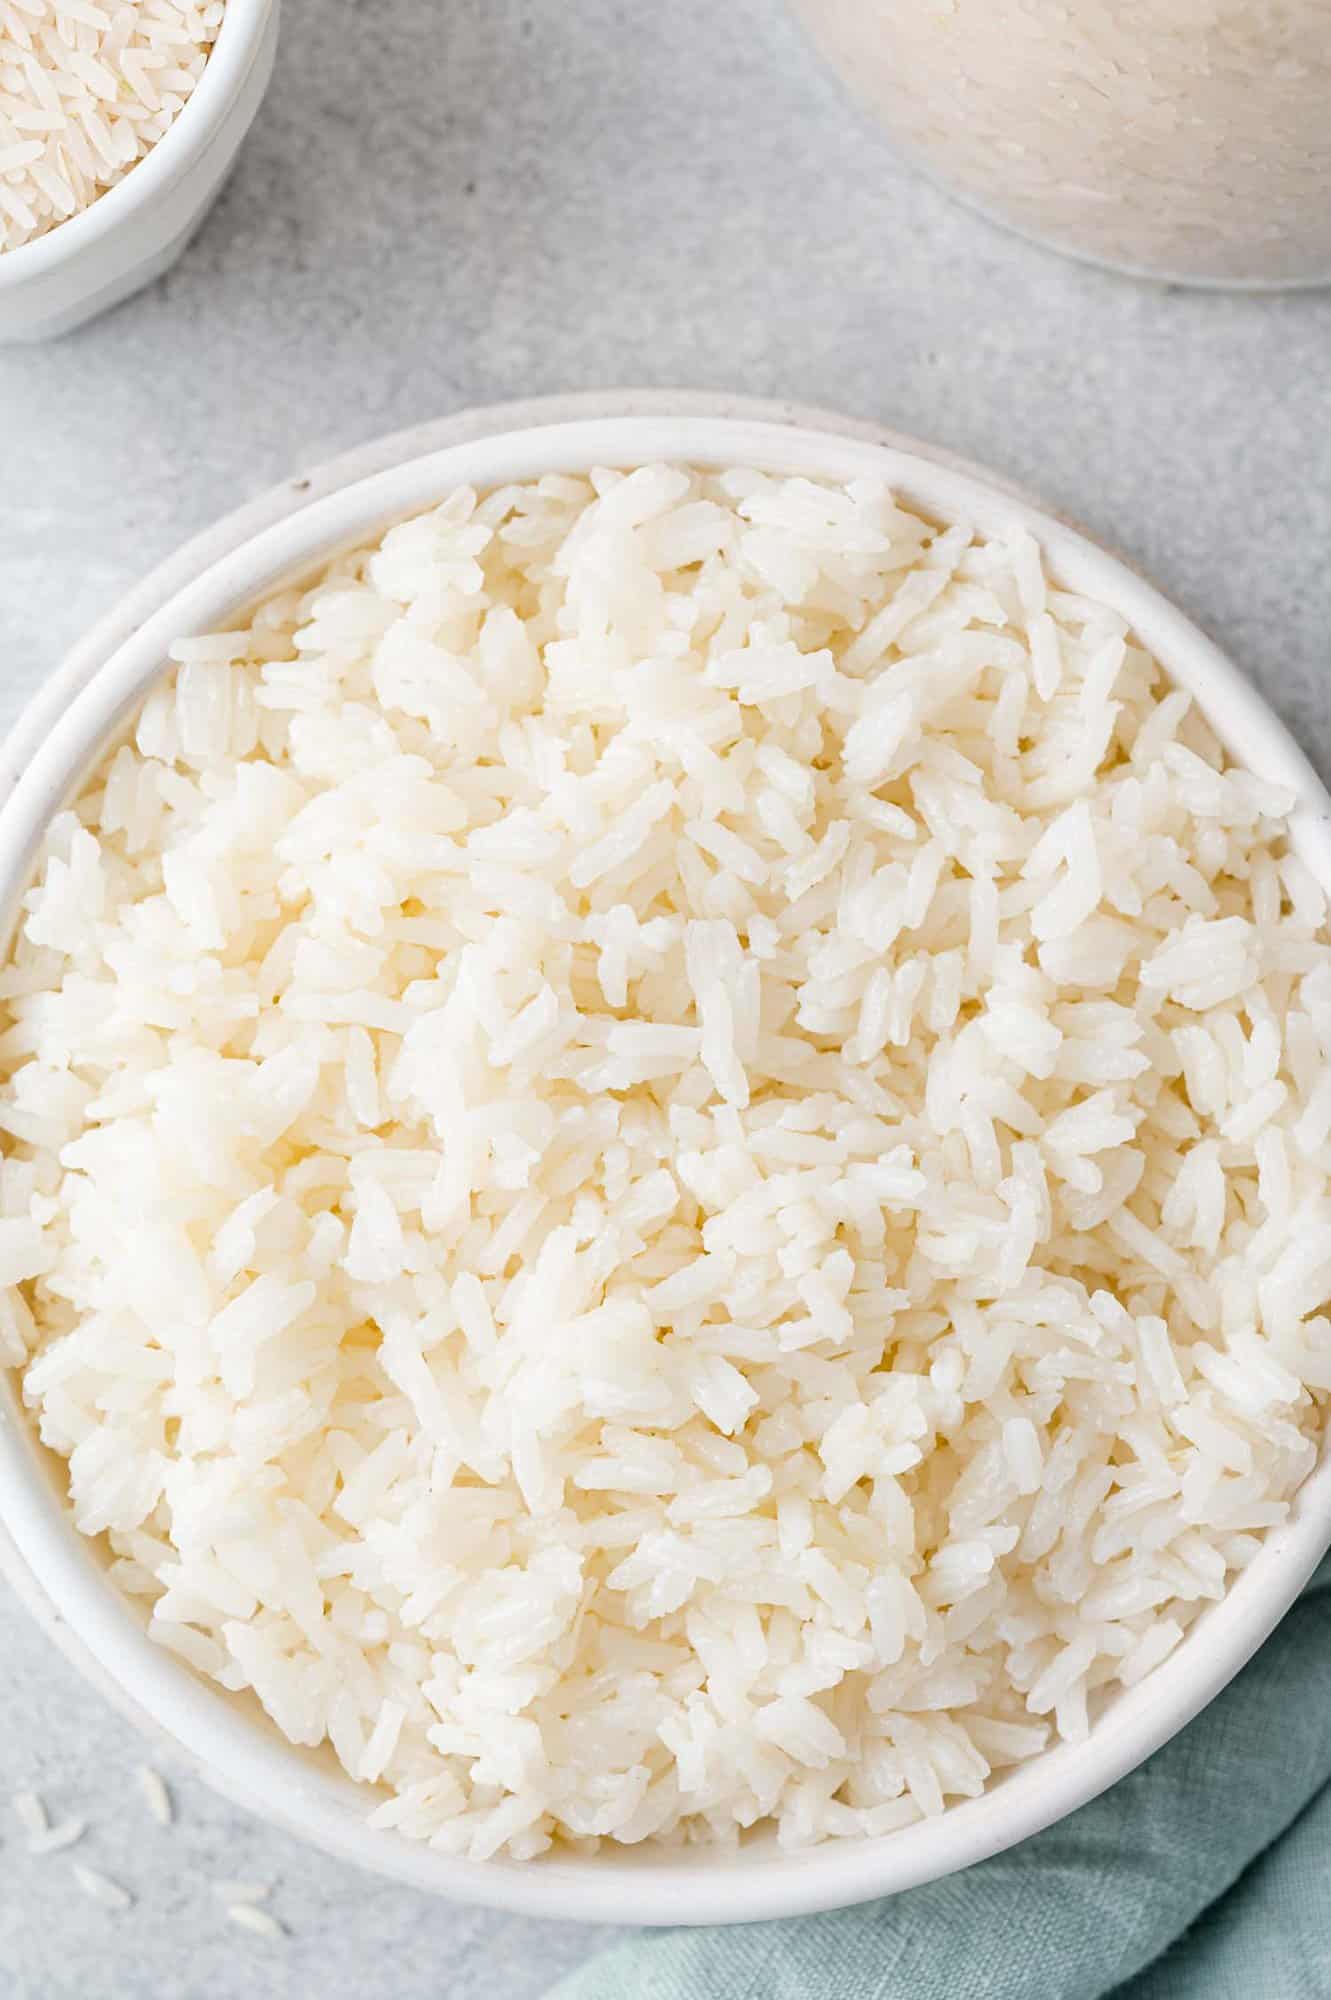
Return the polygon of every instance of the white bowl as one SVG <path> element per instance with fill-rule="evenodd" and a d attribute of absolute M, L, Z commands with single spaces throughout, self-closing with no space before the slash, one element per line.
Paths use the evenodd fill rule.
<path fill-rule="evenodd" d="M 29 342 L 62 335 L 153 281 L 178 259 L 215 198 L 257 111 L 271 75 L 278 34 L 279 0 L 228 0 L 218 36 L 195 89 L 162 139 L 116 183 L 89 206 L 34 241 L 0 254 L 0 343 Z"/>
<path fill-rule="evenodd" d="M 1295 1597 L 1331 1540 L 1331 1453 L 1326 1448 L 1289 1515 L 1221 1602 L 1205 1610 L 1172 1656 L 1137 1686 L 1114 1697 L 1082 1746 L 1060 1745 L 999 1779 L 986 1794 L 897 1833 L 784 1855 L 767 1836 L 726 1855 L 700 1847 L 653 1854 L 637 1849 L 519 1863 L 462 1861 L 366 1826 L 368 1794 L 337 1773 L 331 1759 L 291 1748 L 253 1706 L 220 1693 L 147 1639 L 137 1614 L 106 1578 L 103 1552 L 72 1528 L 60 1464 L 37 1446 L 10 1378 L 0 1403 L 0 1560 L 52 1634 L 89 1677 L 228 1797 L 332 1853 L 425 1889 L 530 1915 L 665 1924 L 753 1920 L 847 1905 L 918 1884 L 1002 1850 L 1084 1803 L 1147 1756 L 1206 1704 L 1256 1649 Z M 80 647 L 27 713 L 0 758 L 0 920 L 10 924 L 43 828 L 162 669 L 169 641 L 198 631 L 464 481 L 482 488 L 548 473 L 666 458 L 831 477 L 881 476 L 928 515 L 966 519 L 988 534 L 1029 526 L 1064 584 L 1115 604 L 1177 681 L 1192 692 L 1234 758 L 1299 793 L 1292 839 L 1321 880 L 1331 885 L 1331 802 L 1300 751 L 1254 690 L 1196 628 L 1123 563 L 996 481 L 923 448 L 810 412 L 710 398 L 631 395 L 479 412 L 383 441 L 271 494 L 192 544 L 138 591 Z"/>

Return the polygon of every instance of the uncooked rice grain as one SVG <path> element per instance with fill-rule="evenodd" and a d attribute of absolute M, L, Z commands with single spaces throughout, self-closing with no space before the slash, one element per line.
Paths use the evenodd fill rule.
<path fill-rule="evenodd" d="M 222 19 L 225 0 L 5 0 L 0 0 L 0 255 L 37 238 L 88 207 L 150 151 L 171 126 L 201 76 Z"/>
<path fill-rule="evenodd" d="M 149 1812 L 159 1825 L 167 1827 L 172 1825 L 174 1817 L 171 1795 L 165 1781 L 155 1769 L 141 1765 L 136 1773 L 141 1793 Z"/>
<path fill-rule="evenodd" d="M 37 1837 L 46 1833 L 49 1823 L 49 1817 L 43 1800 L 32 1790 L 23 1790 L 13 1794 L 11 1801 L 12 1807 L 23 1828 L 30 1836 Z"/>
<path fill-rule="evenodd" d="M 49 832 L 3 986 L 0 1342 L 47 1445 L 67 1459 L 72 1508 L 159 1641 L 227 1691 L 251 1690 L 293 1744 L 330 1743 L 382 1825 L 464 1855 L 534 1857 L 558 1839 L 724 1843 L 765 1822 L 788 1844 L 892 1831 L 981 1791 L 994 1771 L 1084 1735 L 1108 1698 L 1156 1668 L 1256 1553 L 1314 1462 L 1331 1372 L 1331 966 L 1322 889 L 1286 844 L 1290 795 L 1236 767 L 1115 612 L 1047 579 L 1034 542 L 931 527 L 878 485 L 654 467 L 453 495 L 221 632 L 185 638 L 124 739 Z"/>
<path fill-rule="evenodd" d="M 42 1831 L 31 1834 L 27 1842 L 28 1850 L 33 1856 L 45 1856 L 64 1851 L 78 1843 L 87 1832 L 87 1821 L 79 1819 L 69 1819 L 50 1826 Z"/>
<path fill-rule="evenodd" d="M 108 1910 L 123 1912 L 132 1907 L 135 1898 L 124 1887 L 99 1871 L 80 1863 L 74 1863 L 71 1870 L 78 1885 L 87 1897 Z"/>
<path fill-rule="evenodd" d="M 232 1924 L 270 1940 L 276 1941 L 285 1939 L 287 1935 L 285 1928 L 276 1917 L 250 1903 L 238 1903 L 227 1908 L 226 1915 Z"/>
<path fill-rule="evenodd" d="M 219 1880 L 211 1884 L 214 1895 L 226 1904 L 255 1904 L 265 1902 L 270 1895 L 272 1885 L 266 1882 Z"/>

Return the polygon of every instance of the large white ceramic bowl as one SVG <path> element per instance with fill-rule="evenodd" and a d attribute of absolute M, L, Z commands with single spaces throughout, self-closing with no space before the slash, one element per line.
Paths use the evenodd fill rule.
<path fill-rule="evenodd" d="M 1167 1663 L 1111 1702 L 1082 1746 L 1057 1746 L 936 1819 L 877 1839 L 835 1841 L 792 1855 L 760 1837 L 731 1855 L 700 1848 L 547 1857 L 532 1863 L 462 1861 L 365 1825 L 369 1796 L 321 1758 L 288 1746 L 256 1708 L 216 1690 L 146 1638 L 137 1614 L 106 1578 L 103 1553 L 72 1528 L 61 1465 L 37 1446 L 10 1378 L 0 1397 L 0 1561 L 55 1638 L 96 1684 L 228 1797 L 333 1853 L 431 1891 L 534 1915 L 665 1924 L 751 1920 L 841 1906 L 910 1887 L 1004 1849 L 1084 1803 L 1147 1756 L 1210 1700 L 1260 1644 L 1297 1594 L 1331 1539 L 1331 1456 L 1326 1450 L 1291 1513 L 1222 1602 L 1205 1610 Z M 1234 757 L 1300 794 L 1292 836 L 1309 866 L 1331 885 L 1331 801 L 1297 747 L 1251 687 L 1195 627 L 1123 563 L 993 479 L 909 442 L 787 407 L 674 396 L 626 395 L 473 413 L 381 442 L 273 493 L 195 542 L 136 592 L 74 654 L 22 720 L 0 759 L 0 924 L 9 929 L 42 829 L 161 670 L 172 638 L 205 630 L 255 597 L 467 481 L 479 487 L 556 472 L 669 459 L 841 478 L 884 476 L 907 502 L 936 518 L 964 518 L 991 534 L 1025 523 L 1042 542 L 1062 583 L 1114 603 L 1179 683 L 1190 689 Z"/>
<path fill-rule="evenodd" d="M 128 173 L 85 209 L 29 243 L 0 254 L 0 343 L 31 342 L 64 334 L 153 281 L 176 261 L 211 206 L 254 118 L 270 78 L 277 44 L 279 0 L 228 0 L 219 32 L 198 84 L 165 135 Z"/>

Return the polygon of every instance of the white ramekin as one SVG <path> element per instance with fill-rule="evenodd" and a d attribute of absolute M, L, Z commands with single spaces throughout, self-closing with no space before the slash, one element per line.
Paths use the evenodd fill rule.
<path fill-rule="evenodd" d="M 533 1915 L 667 1925 L 753 1920 L 847 1905 L 919 1884 L 1004 1849 L 1081 1805 L 1139 1763 L 1207 1703 L 1257 1648 L 1295 1597 L 1331 1540 L 1331 1454 L 1326 1449 L 1291 1511 L 1221 1602 L 1206 1609 L 1173 1655 L 1136 1687 L 1115 1697 L 1081 1746 L 1060 1745 L 935 1819 L 881 1838 L 830 1843 L 785 1855 L 766 1837 L 728 1856 L 703 1848 L 553 1857 L 526 1864 L 462 1861 L 366 1826 L 367 1793 L 338 1774 L 330 1758 L 291 1748 L 252 1704 L 222 1694 L 147 1639 L 138 1614 L 106 1578 L 103 1552 L 73 1529 L 60 1463 L 37 1445 L 10 1376 L 0 1392 L 0 1561 L 23 1597 L 85 1675 L 227 1797 L 331 1853 L 433 1892 Z M 991 535 L 1025 524 L 1039 538 L 1063 584 L 1116 604 L 1176 680 L 1191 691 L 1235 759 L 1298 792 L 1292 839 L 1321 880 L 1331 885 L 1331 802 L 1303 755 L 1251 686 L 1204 635 L 1125 564 L 996 480 L 921 446 L 812 412 L 712 397 L 626 393 L 478 411 L 375 443 L 270 494 L 201 537 L 147 581 L 80 646 L 28 710 L 0 755 L 0 924 L 8 931 L 43 828 L 160 671 L 171 639 L 205 630 L 265 592 L 464 482 L 483 487 L 553 472 L 666 458 L 830 477 L 885 476 L 905 499 L 936 518 L 964 518 Z"/>
<path fill-rule="evenodd" d="M 279 0 L 228 0 L 219 32 L 198 84 L 165 135 L 129 172 L 88 207 L 30 243 L 0 254 L 0 344 L 36 341 L 66 333 L 156 279 L 177 260 L 215 199 L 257 111 L 271 75 L 277 42 Z"/>

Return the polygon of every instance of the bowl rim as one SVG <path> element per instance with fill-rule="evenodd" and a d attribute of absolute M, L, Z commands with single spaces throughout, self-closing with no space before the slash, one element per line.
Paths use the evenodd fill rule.
<path fill-rule="evenodd" d="M 259 52 L 265 28 L 278 0 L 226 0 L 220 26 L 198 82 L 165 134 L 120 178 L 84 208 L 28 242 L 0 254 L 0 292 L 47 275 L 75 260 L 124 224 L 128 224 L 162 192 L 181 179 L 210 146 L 231 104 L 239 93 Z"/>
<path fill-rule="evenodd" d="M 878 1838 L 840 1839 L 784 1855 L 769 1837 L 730 1855 L 707 1848 L 547 1857 L 533 1863 L 463 1860 L 366 1825 L 364 1789 L 328 1773 L 152 1642 L 69 1518 L 67 1501 L 23 1414 L 10 1372 L 0 1402 L 0 1565 L 74 1665 L 225 1797 L 335 1856 L 430 1891 L 516 1913 L 590 1921 L 670 1925 L 750 1921 L 841 1907 L 918 1885 L 1005 1849 L 1073 1810 L 1133 1768 L 1201 1709 L 1248 1659 L 1292 1602 L 1331 1541 L 1331 1448 L 1324 1433 L 1319 1462 L 1259 1554 L 1158 1669 L 1111 1701 L 1084 1744 L 1056 1746 L 938 1818 Z M 461 483 L 493 485 L 550 471 L 668 459 L 840 477 L 885 476 L 903 498 L 938 518 L 964 518 L 989 535 L 1027 526 L 1043 544 L 1058 580 L 1115 604 L 1175 681 L 1191 690 L 1234 757 L 1298 794 L 1290 837 L 1322 881 L 1331 885 L 1331 798 L 1280 720 L 1210 640 L 1128 565 L 1000 479 L 908 438 L 796 406 L 664 392 L 623 392 L 620 396 L 554 399 L 473 412 L 381 439 L 271 493 L 210 529 L 156 572 L 88 635 L 23 712 L 0 755 L 0 913 L 12 913 L 42 828 L 164 665 L 168 640 L 206 626 Z"/>

